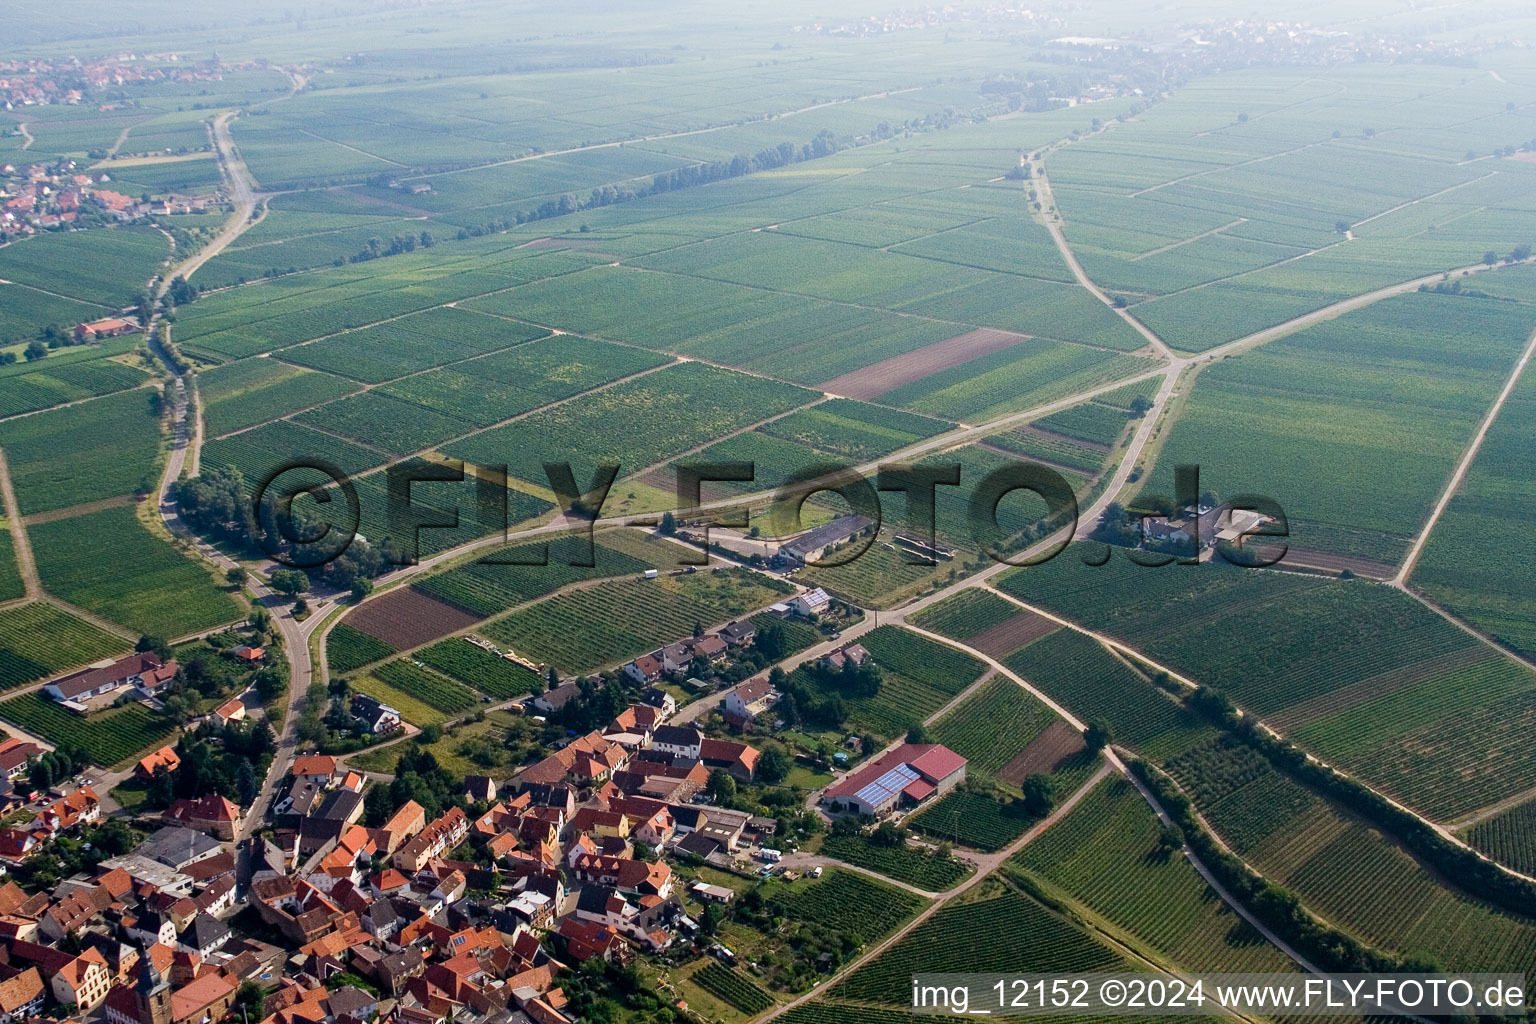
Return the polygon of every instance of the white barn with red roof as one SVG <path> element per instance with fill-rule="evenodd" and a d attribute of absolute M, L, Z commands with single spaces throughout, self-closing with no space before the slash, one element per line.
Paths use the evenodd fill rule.
<path fill-rule="evenodd" d="M 820 801 L 858 814 L 883 815 L 893 811 L 913 808 L 926 801 L 943 796 L 965 780 L 967 759 L 942 745 L 905 743 L 884 754 L 826 789 Z"/>

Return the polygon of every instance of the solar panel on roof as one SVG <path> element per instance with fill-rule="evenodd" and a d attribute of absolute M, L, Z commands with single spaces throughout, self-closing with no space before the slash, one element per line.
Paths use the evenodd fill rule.
<path fill-rule="evenodd" d="M 877 779 L 865 785 L 855 794 L 856 798 L 871 806 L 876 806 L 887 801 L 920 776 L 905 764 L 899 764 L 883 774 Z"/>

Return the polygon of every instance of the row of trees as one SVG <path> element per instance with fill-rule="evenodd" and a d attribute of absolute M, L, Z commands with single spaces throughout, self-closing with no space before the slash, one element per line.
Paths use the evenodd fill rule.
<path fill-rule="evenodd" d="M 229 544 L 253 558 L 262 555 L 261 537 L 281 537 L 277 515 L 283 498 L 273 487 L 264 495 L 260 508 L 254 506 L 242 473 L 233 466 L 215 467 L 177 484 L 176 493 L 180 515 L 201 535 Z M 309 588 L 296 577 L 317 578 L 340 588 L 351 588 L 358 579 L 371 580 L 404 561 L 404 551 L 391 537 L 385 537 L 377 547 L 359 537 L 354 537 L 343 553 L 317 567 L 300 571 L 281 570 L 281 578 L 274 574 L 274 587 L 293 597 Z M 296 505 L 291 508 L 292 528 L 300 536 L 319 536 L 328 525 Z M 292 551 L 293 545 L 281 541 L 278 548 Z"/>

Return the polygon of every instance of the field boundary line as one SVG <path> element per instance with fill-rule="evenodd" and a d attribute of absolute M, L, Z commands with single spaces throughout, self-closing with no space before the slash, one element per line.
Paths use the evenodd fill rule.
<path fill-rule="evenodd" d="M 1146 340 L 1159 356 L 1181 366 L 1181 358 L 1174 355 L 1171 348 L 1161 337 L 1124 308 L 1118 306 L 1086 273 L 1066 239 L 1062 227 L 1064 219 L 1056 200 L 1045 167 L 1045 154 L 1041 153 L 1039 160 L 1025 165 L 1033 168 L 1038 201 L 1041 207 L 1037 220 L 1043 223 L 1055 244 L 1061 257 L 1081 287 L 1089 292 Z"/>
<path fill-rule="evenodd" d="M 1500 172 L 1495 170 L 1475 178 L 1468 179 L 1435 192 L 1415 198 L 1354 223 L 1350 225 L 1351 231 L 1361 226 L 1421 202 L 1433 199 L 1471 184 L 1497 176 Z"/>
<path fill-rule="evenodd" d="M 1536 883 L 1536 878 L 1517 871 L 1476 849 L 1455 835 L 1449 826 L 1436 821 L 1382 791 L 1356 774 L 1341 768 L 1298 745 L 1297 747 L 1310 762 L 1367 790 L 1396 809 L 1417 819 L 1442 838 L 1492 864 L 1513 877 Z M 988 587 L 992 592 L 1013 604 L 1051 619 L 1096 641 L 1112 653 L 1117 650 L 1126 656 L 1168 675 L 1191 690 L 1202 689 L 1200 684 L 1130 646 L 1066 619 L 1035 607 L 994 587 Z M 1275 739 L 1292 743 L 1285 735 L 1267 724 L 1255 714 L 1242 710 L 1239 704 L 1239 712 Z M 1411 594 L 1433 610 L 1470 633 L 1477 635 L 1468 625 L 1460 623 L 1416 594 Z M 1417 864 L 1421 858 L 1410 853 Z"/>
<path fill-rule="evenodd" d="M 1523 374 L 1536 349 L 1536 331 L 1533 331 L 1505 384 L 1488 410 L 1441 494 L 1431 513 L 1391 583 L 1400 588 L 1404 588 L 1435 527 L 1448 505 L 1462 485 L 1488 433 Z"/>
<path fill-rule="evenodd" d="M 997 863 L 985 870 L 980 867 L 967 879 L 930 902 L 928 906 L 887 937 L 848 963 L 839 971 L 788 1002 L 779 1005 L 750 1020 L 757 1024 L 764 1024 L 795 1008 L 823 995 L 832 987 L 883 953 L 929 919 L 952 900 L 994 873 L 999 865 L 1064 817 L 1114 769 L 1109 763 L 1102 763 L 1094 774 L 1044 818 L 1007 846 L 988 857 Z"/>
<path fill-rule="evenodd" d="M 11 533 L 15 559 L 19 575 L 23 583 L 25 600 L 38 600 L 44 595 L 27 532 L 19 508 L 4 449 L 0 446 L 0 496 Z"/>
<path fill-rule="evenodd" d="M 828 107 L 884 98 L 922 90 L 923 86 L 912 86 L 907 88 L 887 90 L 877 93 L 828 101 L 779 112 L 757 120 L 744 120 L 689 130 L 626 138 L 537 153 L 465 167 L 405 176 L 402 180 L 439 177 L 504 166 L 528 161 L 629 145 L 639 146 L 647 143 L 710 133 L 769 122 Z M 688 158 L 694 165 L 706 162 L 695 158 Z"/>
<path fill-rule="evenodd" d="M 1195 242 L 1214 236 L 1248 221 L 1247 217 L 1240 217 L 1232 221 L 1196 235 L 1173 242 L 1135 255 L 1129 258 L 1128 262 L 1137 262 L 1143 259 L 1162 254 Z"/>

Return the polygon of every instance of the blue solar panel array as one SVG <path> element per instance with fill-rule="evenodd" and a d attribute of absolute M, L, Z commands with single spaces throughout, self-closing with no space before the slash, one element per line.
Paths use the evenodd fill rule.
<path fill-rule="evenodd" d="M 917 780 L 921 777 L 905 764 L 900 764 L 885 773 L 876 780 L 863 787 L 855 794 L 856 798 L 871 806 L 880 806 L 907 787 L 912 782 Z"/>

